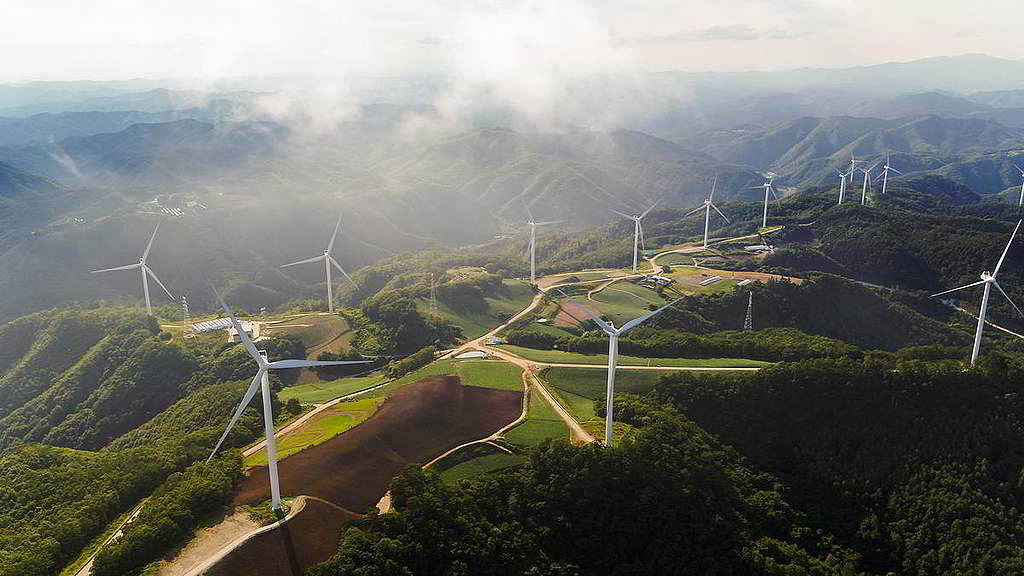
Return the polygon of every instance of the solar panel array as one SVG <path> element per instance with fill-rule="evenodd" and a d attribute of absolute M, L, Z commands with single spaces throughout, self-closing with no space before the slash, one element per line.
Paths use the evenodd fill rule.
<path fill-rule="evenodd" d="M 206 333 L 226 329 L 231 327 L 231 320 L 228 318 L 220 318 L 213 320 L 200 322 L 192 324 L 193 331 L 197 333 Z"/>

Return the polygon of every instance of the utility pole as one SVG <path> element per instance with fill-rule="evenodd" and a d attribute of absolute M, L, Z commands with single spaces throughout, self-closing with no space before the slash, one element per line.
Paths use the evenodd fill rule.
<path fill-rule="evenodd" d="M 436 313 L 437 304 L 436 303 L 436 290 L 435 277 L 433 271 L 430 275 L 430 305 L 429 309 L 431 313 Z"/>
<path fill-rule="evenodd" d="M 743 330 L 746 332 L 753 332 L 752 317 L 752 292 L 750 292 L 748 299 L 748 305 L 745 318 Z"/>
<path fill-rule="evenodd" d="M 189 308 L 186 296 L 183 295 L 181 299 L 183 311 L 183 338 L 189 339 L 195 337 L 192 327 Z"/>

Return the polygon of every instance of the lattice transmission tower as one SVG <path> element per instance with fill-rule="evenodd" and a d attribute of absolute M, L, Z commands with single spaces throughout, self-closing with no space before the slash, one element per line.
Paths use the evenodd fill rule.
<path fill-rule="evenodd" d="M 748 303 L 743 330 L 749 332 L 753 332 L 752 317 L 752 292 L 749 292 Z"/>

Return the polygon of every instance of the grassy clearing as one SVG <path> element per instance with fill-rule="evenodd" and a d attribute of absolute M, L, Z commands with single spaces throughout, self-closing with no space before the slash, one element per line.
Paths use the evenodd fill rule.
<path fill-rule="evenodd" d="M 433 469 L 439 473 L 443 481 L 450 484 L 454 484 L 461 480 L 500 470 L 521 464 L 528 459 L 525 455 L 511 454 L 489 443 L 480 443 L 465 447 L 451 454 L 434 464 Z"/>
<path fill-rule="evenodd" d="M 338 353 L 348 349 L 354 333 L 344 318 L 334 315 L 310 314 L 289 319 L 279 324 L 271 324 L 264 327 L 268 335 L 283 334 L 293 335 L 302 340 L 311 358 L 315 358 L 320 352 L 328 351 Z"/>
<path fill-rule="evenodd" d="M 677 358 L 643 358 L 619 354 L 619 366 L 627 365 L 673 367 L 705 367 L 728 368 L 761 367 L 772 364 L 762 361 L 732 358 L 701 358 L 697 359 Z M 596 365 L 607 364 L 607 354 L 583 354 L 554 350 L 541 350 L 509 345 L 503 345 L 501 349 L 529 360 L 551 363 L 592 364 Z"/>
<path fill-rule="evenodd" d="M 310 447 L 315 446 L 353 427 L 372 415 L 382 401 L 378 398 L 369 398 L 339 403 L 313 417 L 299 428 L 278 440 L 278 458 L 282 460 L 293 454 Z M 243 462 L 247 468 L 267 464 L 267 452 L 263 449 L 246 457 Z"/>
<path fill-rule="evenodd" d="M 474 339 L 488 332 L 501 323 L 504 319 L 514 315 L 528 306 L 534 295 L 532 288 L 526 283 L 516 280 L 503 280 L 504 294 L 499 297 L 488 296 L 484 298 L 489 308 L 486 313 L 471 314 L 458 311 L 452 309 L 442 302 L 438 301 L 435 315 L 447 320 L 462 329 L 463 337 L 469 340 Z M 429 314 L 429 301 L 421 299 L 417 301 L 417 309 L 424 314 Z"/>
<path fill-rule="evenodd" d="M 556 393 L 578 421 L 595 418 L 594 405 L 596 401 L 605 399 L 606 395 L 607 371 L 556 367 L 544 370 L 543 378 Z M 616 392 L 621 393 L 642 393 L 651 391 L 663 374 L 650 371 L 621 371 L 616 374 Z"/>
<path fill-rule="evenodd" d="M 281 401 L 286 402 L 293 398 L 304 404 L 313 404 L 322 403 L 336 398 L 375 386 L 382 383 L 387 379 L 380 371 L 361 377 L 351 377 L 332 380 L 323 380 L 317 379 L 312 382 L 285 387 L 279 392 L 278 396 Z"/>
<path fill-rule="evenodd" d="M 529 393 L 529 400 L 527 416 L 526 420 L 505 433 L 505 439 L 514 444 L 522 446 L 532 446 L 537 445 L 550 438 L 555 439 L 568 439 L 569 433 L 568 428 L 555 411 L 539 393 L 531 389 Z"/>
<path fill-rule="evenodd" d="M 613 321 L 615 325 L 619 326 L 633 319 L 650 313 L 649 305 L 660 307 L 668 302 L 659 296 L 655 291 L 642 287 L 627 281 L 621 281 L 610 285 L 600 292 L 594 294 L 591 300 L 580 299 L 580 303 L 596 309 L 605 317 Z"/>
<path fill-rule="evenodd" d="M 523 390 L 522 375 L 522 370 L 513 364 L 498 360 L 463 360 L 454 362 L 455 372 L 463 385 L 518 391 Z"/>

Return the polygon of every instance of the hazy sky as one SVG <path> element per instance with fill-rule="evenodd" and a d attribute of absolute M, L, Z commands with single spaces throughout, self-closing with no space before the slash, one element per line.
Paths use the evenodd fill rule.
<path fill-rule="evenodd" d="M 4 80 L 45 79 L 111 79 L 135 77 L 194 77 L 212 79 L 234 76 L 347 76 L 358 74 L 452 73 L 504 76 L 539 74 L 558 75 L 651 70 L 732 70 L 855 65 L 977 52 L 1009 58 L 1024 58 L 1024 43 L 1017 28 L 1024 19 L 1024 4 L 1018 0 L 963 1 L 959 0 L 726 0 L 536 1 L 294 0 L 0 0 L 0 53 L 4 54 L 0 75 Z"/>

